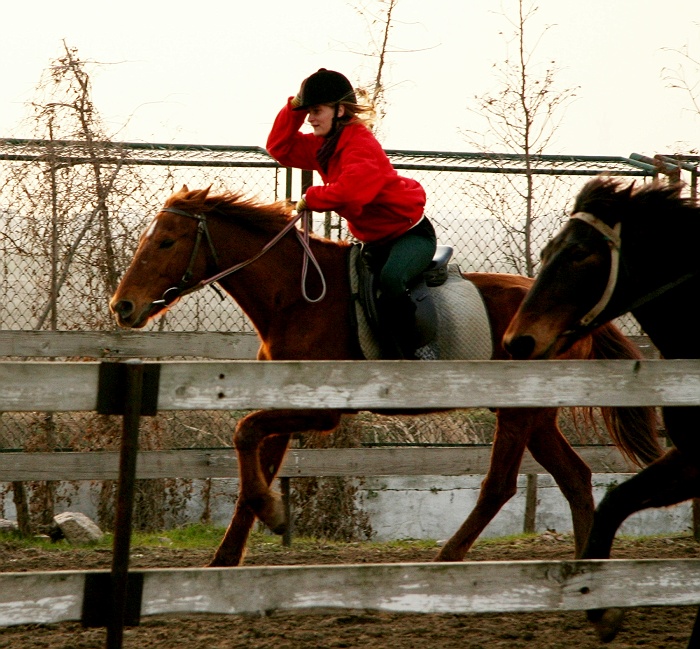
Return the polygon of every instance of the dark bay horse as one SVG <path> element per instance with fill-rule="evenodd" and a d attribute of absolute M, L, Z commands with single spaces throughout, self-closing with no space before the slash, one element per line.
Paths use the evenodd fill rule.
<path fill-rule="evenodd" d="M 665 359 L 700 358 L 700 339 L 693 332 L 700 286 L 700 263 L 697 252 L 700 239 L 700 205 L 681 196 L 681 185 L 656 182 L 637 188 L 601 175 L 587 183 L 576 198 L 571 218 L 543 250 L 541 271 L 504 335 L 504 345 L 516 359 L 552 358 L 565 352 L 601 324 L 630 311 Z M 666 430 L 675 447 L 654 463 L 607 494 L 597 508 L 591 532 L 582 559 L 609 558 L 617 529 L 628 516 L 642 509 L 672 505 L 700 495 L 700 407 L 666 407 L 663 412 Z M 588 612 L 603 639 L 611 639 L 617 632 L 622 615 L 618 610 Z M 692 646 L 700 646 L 697 622 L 696 629 Z"/>
<path fill-rule="evenodd" d="M 258 359 L 357 360 L 363 359 L 351 315 L 353 302 L 348 274 L 350 243 L 334 241 L 311 235 L 306 242 L 326 280 L 327 294 L 321 303 L 306 300 L 300 281 L 306 248 L 297 227 L 285 230 L 292 221 L 290 208 L 282 203 L 263 205 L 230 193 L 210 195 L 208 190 L 191 191 L 184 187 L 169 198 L 142 235 L 134 257 L 109 305 L 121 327 L 139 328 L 174 304 L 178 297 L 216 276 L 220 286 L 234 298 L 255 326 L 261 341 Z M 594 506 L 590 470 L 570 446 L 557 425 L 557 408 L 502 408 L 497 411 L 497 423 L 490 467 L 474 511 L 438 554 L 438 560 L 460 561 L 485 527 L 516 490 L 517 473 L 526 446 L 539 463 L 551 473 L 567 499 L 572 512 L 576 554 L 580 553 L 591 524 Z M 330 410 L 277 410 L 253 412 L 239 422 L 233 437 L 239 461 L 240 493 L 232 520 L 210 566 L 232 566 L 241 563 L 248 535 L 256 517 L 280 534 L 287 524 L 279 495 L 269 488 L 283 459 L 291 434 L 307 431 L 334 431 L 343 412 Z M 606 425 L 614 441 L 625 454 L 645 464 L 659 456 L 653 408 L 619 408 L 602 410 Z M 472 273 L 464 275 L 477 286 L 486 304 L 494 340 L 501 340 L 509 321 L 532 283 L 519 275 Z M 561 358 L 639 358 L 636 348 L 613 326 L 609 324 L 574 345 Z M 308 294 L 318 296 L 322 287 L 317 275 L 309 276 Z M 498 345 L 492 358 L 506 361 L 510 356 Z M 221 277 L 220 268 L 236 270 Z"/>

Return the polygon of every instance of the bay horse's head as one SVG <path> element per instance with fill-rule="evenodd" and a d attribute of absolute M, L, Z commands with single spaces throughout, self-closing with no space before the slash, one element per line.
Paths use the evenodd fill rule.
<path fill-rule="evenodd" d="M 506 331 L 503 340 L 504 346 L 515 359 L 551 358 L 563 353 L 577 341 L 598 326 L 621 313 L 614 311 L 612 303 L 618 275 L 622 223 L 630 208 L 630 200 L 634 193 L 634 184 L 623 186 L 619 181 L 606 176 L 600 176 L 588 182 L 577 196 L 571 218 L 546 246 L 541 255 L 542 266 L 536 279 Z"/>

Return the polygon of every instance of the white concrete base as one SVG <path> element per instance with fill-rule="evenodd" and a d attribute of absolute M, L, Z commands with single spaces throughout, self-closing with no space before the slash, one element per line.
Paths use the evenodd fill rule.
<path fill-rule="evenodd" d="M 367 478 L 359 482 L 358 503 L 369 514 L 375 540 L 416 539 L 446 540 L 458 529 L 476 503 L 483 476 L 445 476 Z M 634 515 L 625 522 L 620 531 L 624 535 L 639 536 L 686 532 L 692 529 L 691 504 L 687 502 L 669 508 L 648 510 Z M 573 531 L 569 506 L 549 474 L 539 474 L 538 479 L 536 532 L 541 533 L 550 529 L 563 534 Z M 519 476 L 518 492 L 503 508 L 482 534 L 484 538 L 505 536 L 522 533 L 524 520 L 526 476 Z M 238 484 L 237 479 L 213 479 L 209 498 L 211 522 L 216 525 L 227 526 L 233 512 Z M 76 490 L 75 483 L 64 483 L 58 491 L 68 497 L 57 506 L 57 511 L 79 511 L 95 520 L 98 489 L 94 484 L 84 482 Z M 168 525 L 175 526 L 201 521 L 204 510 L 203 491 L 206 481 L 194 479 L 190 495 L 183 510 L 169 517 Z M 610 486 L 628 479 L 630 474 L 595 474 L 593 480 L 595 501 L 599 501 Z M 6 492 L 0 500 L 0 517 L 16 521 L 16 514 L 10 493 Z"/>
<path fill-rule="evenodd" d="M 388 540 L 405 538 L 424 539 L 446 539 L 455 532 L 475 505 L 480 489 L 482 476 L 441 477 L 401 477 L 366 478 L 363 485 L 364 508 L 369 513 L 376 540 Z M 644 511 L 633 515 L 623 525 L 619 533 L 636 536 L 686 532 L 692 527 L 691 503 L 683 503 L 673 507 Z M 550 474 L 539 474 L 538 479 L 536 525 L 536 533 L 552 530 L 561 533 L 573 532 L 569 506 Z M 518 492 L 502 509 L 481 535 L 486 538 L 499 537 L 522 533 L 524 520 L 526 487 L 526 475 L 518 478 Z M 632 477 L 627 474 L 598 474 L 593 476 L 594 496 L 596 503 L 603 497 L 608 487 Z"/>

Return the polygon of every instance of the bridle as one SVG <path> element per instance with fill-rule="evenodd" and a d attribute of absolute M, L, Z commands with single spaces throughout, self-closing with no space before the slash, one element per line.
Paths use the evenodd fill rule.
<path fill-rule="evenodd" d="M 576 212 L 571 218 L 583 221 L 598 231 L 604 238 L 608 245 L 611 255 L 610 271 L 605 289 L 599 300 L 578 322 L 573 329 L 563 333 L 565 335 L 585 329 L 593 327 L 597 318 L 609 304 L 617 282 L 619 272 L 621 241 L 621 221 L 617 222 L 613 228 L 593 214 L 586 212 Z"/>
<path fill-rule="evenodd" d="M 167 307 L 180 297 L 199 290 L 216 282 L 256 261 L 279 241 L 286 234 L 293 229 L 304 251 L 302 268 L 301 287 L 302 295 L 307 302 L 314 303 L 321 301 L 326 296 L 326 282 L 319 264 L 312 251 L 309 244 L 310 214 L 309 210 L 303 210 L 287 222 L 284 227 L 257 253 L 248 259 L 224 270 L 191 286 L 187 287 L 192 279 L 194 265 L 200 249 L 202 239 L 206 237 L 217 271 L 219 267 L 218 257 L 207 223 L 206 215 L 191 212 L 172 207 L 164 207 L 160 211 L 187 217 L 197 220 L 197 230 L 194 244 L 187 267 L 178 284 L 165 290 L 160 299 L 152 302 L 152 307 Z M 321 280 L 322 287 L 320 295 L 313 299 L 308 297 L 306 286 L 309 258 L 313 264 Z M 302 220 L 302 231 L 294 227 L 298 220 Z"/>

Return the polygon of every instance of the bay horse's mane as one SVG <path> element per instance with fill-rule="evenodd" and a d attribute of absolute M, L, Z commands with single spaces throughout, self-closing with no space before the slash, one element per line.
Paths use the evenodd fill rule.
<path fill-rule="evenodd" d="M 209 194 L 209 188 L 202 190 L 189 190 L 185 186 L 173 195 L 166 201 L 165 206 L 174 207 L 197 214 L 214 215 L 227 219 L 234 220 L 248 229 L 260 231 L 269 234 L 276 234 L 287 224 L 292 215 L 292 205 L 286 201 L 278 201 L 270 203 L 264 203 L 256 199 L 246 197 L 240 192 L 225 191 L 219 194 Z"/>
<path fill-rule="evenodd" d="M 592 212 L 610 224 L 623 220 L 628 214 L 636 219 L 645 217 L 657 218 L 662 214 L 667 217 L 670 213 L 692 215 L 694 219 L 698 219 L 700 207 L 693 199 L 682 197 L 681 192 L 684 186 L 681 182 L 668 183 L 656 180 L 644 185 L 636 187 L 634 182 L 626 183 L 618 178 L 600 174 L 585 184 L 575 200 L 573 212 Z"/>

